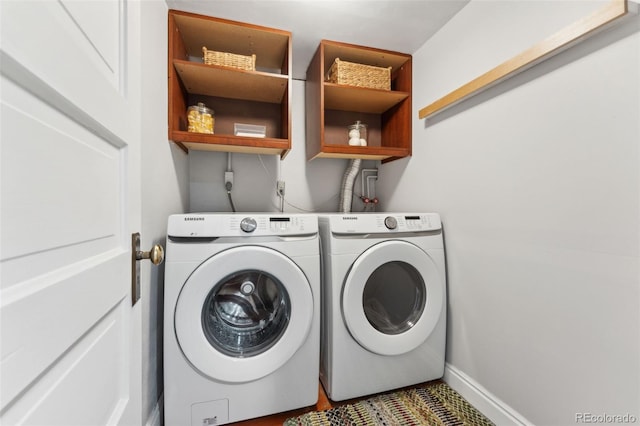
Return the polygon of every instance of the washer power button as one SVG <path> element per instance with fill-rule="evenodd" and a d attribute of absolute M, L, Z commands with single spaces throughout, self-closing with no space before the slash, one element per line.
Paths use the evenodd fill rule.
<path fill-rule="evenodd" d="M 387 228 L 391 230 L 396 229 L 397 225 L 397 220 L 393 217 L 389 216 L 385 218 L 384 223 Z"/>

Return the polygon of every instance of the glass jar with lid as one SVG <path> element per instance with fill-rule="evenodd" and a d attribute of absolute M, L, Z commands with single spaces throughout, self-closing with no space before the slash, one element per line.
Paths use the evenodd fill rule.
<path fill-rule="evenodd" d="M 356 120 L 355 124 L 348 126 L 348 144 L 351 146 L 367 146 L 367 125 Z"/>
<path fill-rule="evenodd" d="M 190 106 L 187 111 L 188 125 L 188 131 L 191 132 L 214 134 L 214 128 L 215 116 L 213 110 L 207 107 L 204 103 L 201 102 L 196 105 Z"/>

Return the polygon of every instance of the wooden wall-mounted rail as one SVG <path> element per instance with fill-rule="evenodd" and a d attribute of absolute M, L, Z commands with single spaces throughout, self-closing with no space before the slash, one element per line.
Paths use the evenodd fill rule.
<path fill-rule="evenodd" d="M 586 17 L 579 20 L 544 40 L 469 82 L 429 105 L 419 110 L 419 119 L 430 117 L 467 99 L 502 81 L 519 73 L 544 60 L 549 58 L 591 35 L 621 17 L 627 14 L 628 10 L 627 0 L 611 0 L 605 6 Z"/>

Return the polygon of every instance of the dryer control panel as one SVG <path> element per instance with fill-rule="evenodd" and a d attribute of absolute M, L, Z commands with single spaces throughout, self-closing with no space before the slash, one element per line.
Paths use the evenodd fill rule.
<path fill-rule="evenodd" d="M 348 214 L 336 214 L 322 215 L 319 220 L 324 221 L 328 221 L 332 233 L 337 234 L 362 234 L 416 232 L 423 232 L 436 231 L 441 229 L 441 223 L 439 215 L 435 213 L 370 213 Z"/>
<path fill-rule="evenodd" d="M 310 235 L 318 233 L 318 221 L 316 215 L 300 214 L 287 215 L 283 214 L 248 213 L 228 214 L 207 213 L 197 214 L 191 214 L 173 215 L 169 217 L 168 226 L 168 236 L 173 237 L 198 238 L 210 238 L 244 236 L 285 236 Z"/>

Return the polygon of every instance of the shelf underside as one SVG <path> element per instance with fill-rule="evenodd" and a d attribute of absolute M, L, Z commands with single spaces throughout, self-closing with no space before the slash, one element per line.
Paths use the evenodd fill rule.
<path fill-rule="evenodd" d="M 272 29 L 262 28 L 256 26 L 241 24 L 214 18 L 205 19 L 174 11 L 173 15 L 186 49 L 189 56 L 202 58 L 202 46 L 207 47 L 207 49 L 244 55 L 256 54 L 256 64 L 257 68 L 280 69 L 288 56 L 290 47 L 291 34 L 285 31 Z"/>
<path fill-rule="evenodd" d="M 289 79 L 287 75 L 274 74 L 255 71 L 247 71 L 193 62 L 178 60 L 174 60 L 174 66 L 187 91 L 191 94 L 195 94 L 278 104 L 282 102 L 288 86 Z"/>
<path fill-rule="evenodd" d="M 409 97 L 409 93 L 405 92 L 380 90 L 349 86 L 324 82 L 324 105 L 326 109 L 345 111 L 359 111 L 365 113 L 381 114 Z"/>
<path fill-rule="evenodd" d="M 394 72 L 404 65 L 411 56 L 407 54 L 383 50 L 351 45 L 344 43 L 323 40 L 325 66 L 328 68 L 324 70 L 325 74 L 337 58 L 346 61 L 380 67 L 392 67 L 392 72 Z"/>
<path fill-rule="evenodd" d="M 290 144 L 288 139 L 242 137 L 230 135 L 206 134 L 181 131 L 173 131 L 171 139 L 175 142 L 190 150 L 207 151 L 217 151 L 275 155 L 279 155 L 284 156 L 290 149 Z"/>
<path fill-rule="evenodd" d="M 313 158 L 338 158 L 351 159 L 358 158 L 368 160 L 383 160 L 391 158 L 397 158 L 409 156 L 409 150 L 405 148 L 379 147 L 357 147 L 345 145 L 324 145 L 323 149 Z"/>

